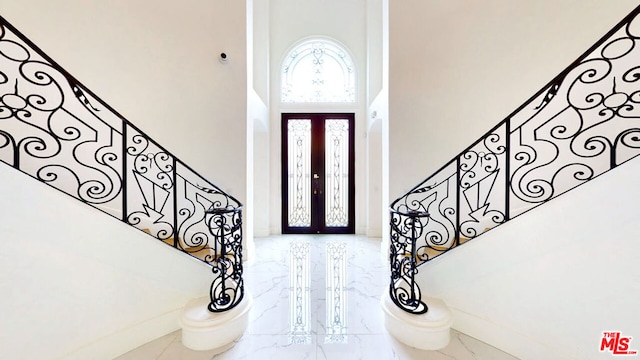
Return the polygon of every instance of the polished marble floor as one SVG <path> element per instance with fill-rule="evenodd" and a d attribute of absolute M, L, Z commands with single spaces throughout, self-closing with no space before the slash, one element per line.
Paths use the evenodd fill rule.
<path fill-rule="evenodd" d="M 279 360 L 362 359 L 511 360 L 516 358 L 466 335 L 452 331 L 451 344 L 439 351 L 422 351 L 403 345 L 389 335 L 384 326 L 380 298 L 388 283 L 388 265 L 380 255 L 380 240 L 350 235 L 285 235 L 255 239 L 256 259 L 244 265 L 246 286 L 254 299 L 247 331 L 229 350 L 215 356 L 213 352 L 189 350 L 182 345 L 180 331 L 174 332 L 142 346 L 118 358 L 119 360 L 140 359 L 184 360 L 217 359 L 260 359 Z"/>

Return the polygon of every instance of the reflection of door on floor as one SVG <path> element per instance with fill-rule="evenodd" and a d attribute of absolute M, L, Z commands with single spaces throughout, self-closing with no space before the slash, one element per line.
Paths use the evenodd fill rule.
<path fill-rule="evenodd" d="M 354 192 L 355 188 L 354 173 L 354 114 L 326 114 L 282 113 L 282 233 L 354 233 Z"/>

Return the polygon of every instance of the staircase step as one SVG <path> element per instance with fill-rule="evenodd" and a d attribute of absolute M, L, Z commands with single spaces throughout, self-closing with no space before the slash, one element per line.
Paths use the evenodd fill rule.
<path fill-rule="evenodd" d="M 441 299 L 433 298 L 427 298 L 424 300 L 428 307 L 428 311 L 423 314 L 411 314 L 401 309 L 392 302 L 388 293 L 385 292 L 381 299 L 381 304 L 384 313 L 385 325 L 390 334 L 400 342 L 418 349 L 427 350 L 438 350 L 448 346 L 450 339 L 450 331 L 452 323 L 452 312 Z"/>

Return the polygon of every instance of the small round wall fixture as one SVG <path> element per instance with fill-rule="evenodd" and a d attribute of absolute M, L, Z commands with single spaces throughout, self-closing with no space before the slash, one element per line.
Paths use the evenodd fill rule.
<path fill-rule="evenodd" d="M 222 52 L 223 53 L 220 53 L 219 57 L 219 61 L 224 64 L 228 62 L 228 55 L 226 53 Z"/>

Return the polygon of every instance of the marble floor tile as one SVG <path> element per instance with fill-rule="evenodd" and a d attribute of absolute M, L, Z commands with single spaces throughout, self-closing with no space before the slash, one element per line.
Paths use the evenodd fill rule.
<path fill-rule="evenodd" d="M 305 337 L 285 335 L 249 335 L 245 334 L 231 349 L 212 358 L 216 360 L 239 360 L 244 359 L 251 360 L 256 359 L 279 360 L 315 360 L 317 357 L 317 348 L 316 337 L 312 335 Z"/>
<path fill-rule="evenodd" d="M 149 359 L 158 359 L 162 354 L 169 346 L 173 344 L 180 335 L 179 331 L 163 336 L 153 341 L 143 345 L 132 351 L 123 355 L 118 358 L 120 360 L 136 360 L 140 358 L 141 354 L 144 354 L 145 357 Z"/>
<path fill-rule="evenodd" d="M 255 239 L 256 257 L 245 265 L 245 284 L 254 299 L 247 331 L 231 348 L 222 353 L 192 351 L 182 346 L 180 330 L 144 345 L 118 358 L 119 360 L 140 359 L 185 359 L 189 360 L 212 359 L 233 360 L 237 359 L 296 360 L 382 359 L 405 360 L 419 359 L 442 360 L 512 360 L 516 358 L 466 335 L 452 331 L 450 345 L 439 351 L 424 351 L 409 347 L 399 342 L 387 333 L 379 299 L 387 289 L 389 278 L 388 265 L 380 255 L 380 240 L 351 235 L 285 235 Z"/>

